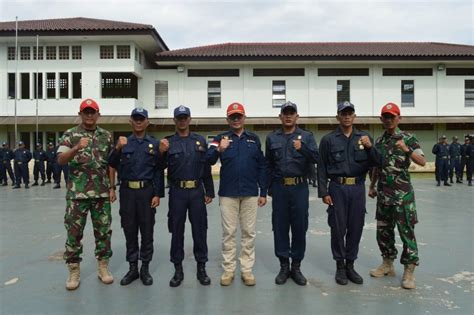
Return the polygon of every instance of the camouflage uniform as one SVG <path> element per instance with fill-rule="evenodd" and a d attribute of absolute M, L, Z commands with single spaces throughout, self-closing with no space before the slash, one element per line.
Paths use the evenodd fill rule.
<path fill-rule="evenodd" d="M 377 200 L 376 218 L 377 222 L 377 241 L 383 257 L 394 260 L 398 252 L 395 246 L 395 237 L 394 230 L 396 225 L 399 231 L 400 237 L 403 243 L 403 251 L 400 262 L 405 265 L 410 264 L 418 264 L 418 252 L 414 229 L 415 225 L 418 221 L 416 211 L 414 191 L 412 186 L 408 169 L 411 162 L 409 155 L 397 148 L 395 144 L 399 139 L 403 139 L 406 145 L 412 150 L 421 150 L 418 140 L 412 135 L 397 128 L 394 135 L 391 135 L 386 132 L 376 141 L 376 147 L 381 153 L 383 157 L 382 164 L 378 169 Z"/>
<path fill-rule="evenodd" d="M 87 147 L 80 150 L 69 163 L 69 180 L 67 184 L 67 192 L 66 196 L 67 204 L 64 221 L 67 232 L 66 249 L 64 255 L 65 263 L 76 263 L 81 261 L 83 231 L 85 226 L 88 210 L 91 214 L 96 246 L 95 253 L 96 258 L 100 260 L 107 259 L 112 256 L 110 240 L 112 232 L 110 228 L 111 224 L 111 206 L 109 197 L 108 158 L 113 146 L 113 141 L 111 135 L 107 130 L 97 127 L 94 132 L 89 132 L 80 125 L 65 131 L 57 153 L 66 152 L 76 145 L 83 136 L 90 139 Z"/>

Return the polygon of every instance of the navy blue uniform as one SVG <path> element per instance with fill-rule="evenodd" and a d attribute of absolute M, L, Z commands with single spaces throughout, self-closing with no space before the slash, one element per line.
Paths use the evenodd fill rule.
<path fill-rule="evenodd" d="M 449 176 L 452 182 L 454 172 L 458 181 L 461 177 L 461 145 L 457 142 L 452 142 L 449 147 L 449 154 L 450 158 L 449 167 Z"/>
<path fill-rule="evenodd" d="M 201 136 L 192 132 L 186 137 L 180 137 L 177 133 L 167 137 L 169 144 L 169 150 L 164 153 L 163 157 L 165 165 L 168 169 L 169 200 L 168 227 L 169 231 L 172 235 L 170 254 L 170 261 L 176 264 L 180 264 L 184 258 L 184 237 L 186 217 L 187 212 L 191 223 L 193 242 L 194 242 L 193 251 L 195 259 L 198 263 L 204 263 L 208 261 L 207 233 L 207 212 L 205 202 L 205 196 L 215 198 L 214 188 L 210 165 L 206 158 L 207 146 L 205 139 Z"/>
<path fill-rule="evenodd" d="M 21 185 L 21 179 L 25 185 L 29 185 L 29 171 L 28 162 L 32 160 L 32 155 L 30 151 L 25 148 L 21 149 L 19 148 L 15 150 L 14 155 L 14 166 L 16 182 L 16 186 L 17 186 Z"/>
<path fill-rule="evenodd" d="M 61 174 L 63 174 L 64 180 L 66 185 L 67 185 L 69 178 L 69 164 L 67 163 L 63 165 L 60 165 L 57 160 L 58 154 L 57 149 L 58 151 L 59 146 L 56 146 L 54 150 L 55 154 L 54 155 L 54 161 L 52 166 L 53 176 L 55 184 L 60 185 L 61 179 Z"/>
<path fill-rule="evenodd" d="M 365 132 L 354 128 L 350 137 L 345 137 L 340 126 L 336 130 L 323 137 L 319 146 L 320 158 L 318 165 L 318 196 L 322 198 L 329 195 L 332 199 L 334 205 L 328 207 L 328 223 L 331 229 L 331 247 L 334 260 L 339 261 L 348 260 L 353 261 L 357 259 L 359 244 L 362 233 L 366 211 L 365 177 L 370 167 L 381 165 L 381 155 L 373 145 L 369 150 L 364 148 L 358 140 L 363 136 L 369 136 L 371 142 L 374 143 L 371 137 Z"/>
<path fill-rule="evenodd" d="M 54 165 L 56 158 L 56 152 L 55 148 L 48 148 L 48 150 L 46 150 L 46 178 L 48 182 L 51 182 L 51 179 L 52 177 L 55 182 L 55 174 Z"/>
<path fill-rule="evenodd" d="M 33 152 L 34 166 L 33 173 L 35 182 L 37 182 L 39 178 L 39 175 L 41 175 L 41 178 L 43 182 L 44 182 L 46 178 L 45 173 L 45 161 L 47 161 L 47 156 L 45 151 L 41 149 L 42 150 L 36 150 Z"/>
<path fill-rule="evenodd" d="M 306 177 L 310 174 L 310 169 L 317 162 L 319 155 L 316 142 L 312 134 L 297 127 L 292 134 L 285 134 L 281 128 L 269 134 L 266 139 L 266 155 L 270 177 L 269 192 L 272 196 L 272 221 L 274 236 L 275 255 L 279 258 L 287 259 L 291 257 L 295 261 L 303 261 L 306 245 L 306 234 L 308 226 L 309 191 Z M 301 150 L 296 150 L 293 143 L 296 139 L 301 141 Z M 289 232 L 291 228 L 292 239 L 290 244 Z"/>
<path fill-rule="evenodd" d="M 461 145 L 461 167 L 460 165 L 461 170 L 460 173 L 461 177 L 460 177 L 462 181 L 463 177 L 464 169 L 466 169 L 466 175 L 468 179 L 469 177 L 469 173 L 471 173 L 471 178 L 472 176 L 472 166 L 470 170 L 470 158 L 471 160 L 470 152 L 472 145 L 470 144 L 465 144 Z"/>
<path fill-rule="evenodd" d="M 251 132 L 244 130 L 240 137 L 230 130 L 215 137 L 211 144 L 207 152 L 207 157 L 211 165 L 215 164 L 219 158 L 221 160 L 219 196 L 228 197 L 240 197 L 257 196 L 266 197 L 268 185 L 267 172 L 267 164 L 261 148 L 261 144 L 257 135 Z M 223 137 L 227 137 L 231 141 L 229 147 L 222 153 L 217 152 L 217 147 Z"/>
<path fill-rule="evenodd" d="M 444 144 L 438 143 L 433 146 L 432 152 L 436 157 L 435 161 L 435 165 L 436 181 L 442 181 L 446 182 L 448 178 L 449 164 L 449 144 Z"/>
<path fill-rule="evenodd" d="M 464 148 L 463 155 L 465 156 L 466 164 L 466 177 L 470 186 L 472 183 L 472 176 L 474 168 L 474 145 L 471 143 Z"/>
<path fill-rule="evenodd" d="M 13 151 L 8 148 L 6 149 L 2 149 L 3 151 L 2 158 L 0 162 L 2 165 L 2 170 L 1 168 L 2 173 L 3 185 L 8 185 L 7 176 L 7 172 L 12 182 L 12 184 L 15 184 L 15 178 L 13 170 L 12 171 L 11 161 L 14 157 L 14 155 Z"/>
<path fill-rule="evenodd" d="M 120 152 L 114 149 L 110 156 L 109 165 L 116 169 L 120 166 L 122 182 L 120 188 L 120 207 L 121 225 L 124 231 L 126 242 L 126 261 L 135 263 L 139 259 L 143 262 L 147 262 L 151 261 L 154 251 L 153 244 L 153 238 L 156 208 L 151 208 L 151 201 L 153 197 L 163 197 L 163 190 L 161 168 L 161 164 L 159 154 L 159 144 L 156 139 L 148 135 L 141 139 L 132 134 L 128 139 L 127 143 Z M 140 232 L 141 238 L 141 247 L 138 243 L 138 232 Z"/>

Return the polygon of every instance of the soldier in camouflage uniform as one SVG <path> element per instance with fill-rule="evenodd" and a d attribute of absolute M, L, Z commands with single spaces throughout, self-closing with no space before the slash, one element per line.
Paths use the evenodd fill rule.
<path fill-rule="evenodd" d="M 388 103 L 381 110 L 381 120 L 386 131 L 376 142 L 376 147 L 381 153 L 383 158 L 381 166 L 374 170 L 369 190 L 369 196 L 373 198 L 377 196 L 376 218 L 377 222 L 377 241 L 383 257 L 383 263 L 377 268 L 370 271 L 372 277 L 395 276 L 393 262 L 397 255 L 394 230 L 397 225 L 403 245 L 403 251 L 400 262 L 405 266 L 405 271 L 403 276 L 402 287 L 406 289 L 416 288 L 413 274 L 415 266 L 418 265 L 418 252 L 414 229 L 417 219 L 414 191 L 412 186 L 408 169 L 412 161 L 419 165 L 424 166 L 426 162 L 418 141 L 415 136 L 400 130 L 398 126 L 400 119 L 400 109 L 395 103 Z M 378 180 L 377 189 L 374 188 Z"/>
<path fill-rule="evenodd" d="M 79 115 L 83 123 L 66 131 L 63 136 L 58 149 L 58 164 L 63 165 L 69 163 L 70 171 L 66 197 L 67 203 L 66 212 L 64 220 L 67 232 L 66 249 L 63 257 L 68 265 L 70 274 L 66 284 L 66 289 L 73 290 L 79 286 L 80 280 L 80 271 L 79 264 L 81 260 L 83 231 L 86 223 L 87 214 L 90 210 L 93 226 L 96 246 L 95 255 L 98 260 L 98 278 L 107 285 L 113 282 L 113 278 L 107 268 L 109 259 L 112 255 L 111 244 L 111 204 L 115 199 L 115 193 L 111 189 L 108 174 L 108 157 L 113 145 L 113 141 L 110 133 L 95 124 L 100 116 L 98 104 L 93 100 L 87 99 L 81 103 Z"/>

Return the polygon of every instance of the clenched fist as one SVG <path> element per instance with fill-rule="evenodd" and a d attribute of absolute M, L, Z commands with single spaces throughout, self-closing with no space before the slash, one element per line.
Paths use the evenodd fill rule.
<path fill-rule="evenodd" d="M 230 140 L 227 138 L 222 138 L 217 149 L 220 153 L 224 152 L 229 146 L 230 144 Z"/>
<path fill-rule="evenodd" d="M 395 143 L 396 147 L 400 149 L 404 152 L 406 153 L 409 152 L 410 149 L 408 147 L 405 143 L 403 139 L 399 140 Z"/>
<path fill-rule="evenodd" d="M 121 150 L 128 142 L 128 139 L 126 137 L 122 136 L 120 136 L 117 143 L 116 148 L 117 150 Z"/>
<path fill-rule="evenodd" d="M 300 150 L 301 148 L 301 140 L 293 140 L 293 145 L 295 149 L 296 150 Z"/>
<path fill-rule="evenodd" d="M 363 136 L 361 136 L 360 140 L 361 144 L 365 147 L 363 148 L 370 149 L 372 146 L 372 144 L 369 137 L 365 135 Z"/>
<path fill-rule="evenodd" d="M 79 150 L 87 147 L 89 143 L 89 138 L 85 137 L 82 137 L 77 145 L 77 146 Z"/>
<path fill-rule="evenodd" d="M 169 149 L 169 143 L 168 139 L 162 139 L 160 140 L 159 149 L 160 153 L 162 154 L 168 151 Z"/>

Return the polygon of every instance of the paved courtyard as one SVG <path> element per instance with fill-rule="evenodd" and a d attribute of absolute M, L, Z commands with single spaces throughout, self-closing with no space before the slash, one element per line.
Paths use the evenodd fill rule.
<path fill-rule="evenodd" d="M 53 190 L 51 186 L 14 190 L 9 187 L 0 187 L 0 314 L 444 314 L 474 314 L 474 227 L 473 189 L 465 184 L 456 184 L 452 187 L 436 187 L 433 179 L 418 179 L 414 181 L 417 199 L 419 223 L 416 228 L 420 254 L 420 266 L 416 270 L 417 289 L 409 291 L 399 288 L 403 267 L 396 262 L 397 277 L 380 279 L 369 278 L 368 271 L 379 264 L 381 259 L 375 240 L 375 201 L 368 200 L 366 222 L 356 267 L 364 278 L 364 285 L 339 286 L 334 281 L 335 262 L 331 258 L 329 229 L 324 205 L 316 197 L 316 189 L 311 187 L 310 204 L 310 223 L 307 238 L 307 253 L 301 269 L 310 281 L 306 287 L 297 286 L 291 280 L 284 286 L 274 285 L 274 278 L 280 267 L 273 253 L 270 204 L 258 210 L 257 236 L 255 273 L 257 280 L 256 287 L 245 287 L 238 276 L 230 287 L 219 286 L 221 225 L 217 198 L 208 208 L 209 227 L 208 236 L 209 253 L 208 272 L 212 280 L 211 286 L 203 287 L 196 281 L 189 222 L 187 226 L 185 245 L 186 257 L 184 262 L 185 280 L 179 288 L 169 288 L 168 283 L 174 269 L 169 260 L 170 235 L 167 230 L 166 218 L 168 198 L 163 199 L 158 209 L 155 230 L 155 252 L 151 267 L 155 282 L 151 287 L 144 287 L 139 280 L 126 287 L 119 286 L 119 281 L 129 268 L 125 260 L 125 240 L 119 224 L 118 203 L 113 205 L 113 226 L 112 245 L 114 254 L 109 265 L 116 281 L 110 286 L 103 285 L 96 277 L 96 262 L 93 256 L 94 245 L 90 217 L 85 232 L 83 261 L 81 265 L 81 284 L 78 290 L 69 293 L 63 288 L 68 273 L 62 258 L 65 236 L 63 222 L 65 189 Z M 397 246 L 401 249 L 401 242 L 397 237 Z"/>

